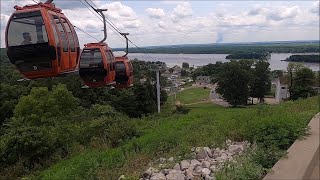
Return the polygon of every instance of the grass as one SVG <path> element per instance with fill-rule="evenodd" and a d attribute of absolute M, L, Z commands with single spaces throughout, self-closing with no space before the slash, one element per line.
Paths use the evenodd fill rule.
<path fill-rule="evenodd" d="M 210 92 L 210 89 L 198 88 L 192 88 L 181 91 L 177 95 L 177 101 L 178 99 L 181 103 L 186 104 L 197 103 L 195 102 L 205 101 L 204 99 L 208 100 Z"/>
<path fill-rule="evenodd" d="M 191 112 L 186 115 L 179 115 L 166 113 L 161 115 L 155 115 L 135 120 L 142 135 L 138 138 L 129 141 L 116 148 L 110 149 L 88 149 L 84 152 L 63 160 L 46 170 L 41 172 L 37 178 L 46 179 L 116 179 L 122 174 L 129 178 L 138 179 L 139 175 L 145 170 L 149 162 L 160 157 L 182 156 L 189 152 L 191 147 L 196 146 L 221 146 L 226 139 L 237 141 L 247 140 L 251 141 L 262 141 L 278 143 L 277 139 L 281 140 L 285 148 L 291 144 L 295 139 L 303 134 L 302 132 L 309 121 L 318 112 L 318 97 L 314 97 L 306 100 L 301 100 L 293 102 L 288 102 L 274 106 L 266 105 L 249 108 L 224 108 L 208 103 L 194 104 Z M 182 92 L 178 95 L 184 103 L 190 103 L 195 102 L 204 97 L 208 97 L 209 90 L 199 89 L 191 89 Z M 203 95 L 191 94 L 198 92 Z M 275 134 L 276 138 L 269 136 Z"/>

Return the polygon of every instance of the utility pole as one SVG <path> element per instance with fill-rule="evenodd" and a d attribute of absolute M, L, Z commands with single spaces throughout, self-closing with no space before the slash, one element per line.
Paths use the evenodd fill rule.
<path fill-rule="evenodd" d="M 157 86 L 156 84 L 157 92 L 157 99 L 158 113 L 160 113 L 160 74 L 159 76 L 160 72 L 160 69 L 157 69 L 156 72 L 156 76 Z"/>

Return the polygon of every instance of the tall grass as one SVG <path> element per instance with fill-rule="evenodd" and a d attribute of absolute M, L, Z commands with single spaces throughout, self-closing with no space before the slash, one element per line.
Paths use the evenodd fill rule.
<path fill-rule="evenodd" d="M 190 148 L 194 146 L 222 146 L 225 139 L 230 139 L 235 141 L 248 140 L 252 142 L 257 142 L 263 153 L 269 147 L 273 147 L 277 150 L 284 150 L 290 146 L 294 140 L 302 136 L 306 133 L 306 127 L 310 119 L 319 111 L 318 106 L 318 97 L 292 102 L 287 102 L 276 106 L 264 105 L 248 108 L 225 108 L 210 104 L 198 104 L 188 115 L 157 115 L 135 120 L 142 135 L 138 138 L 129 141 L 114 149 L 89 149 L 83 153 L 61 161 L 48 169 L 40 173 L 38 178 L 45 179 L 93 179 L 97 178 L 106 179 L 117 179 L 122 173 L 129 177 L 133 177 L 137 178 L 141 172 L 145 169 L 149 162 L 160 157 L 183 156 L 190 151 Z M 271 164 L 266 164 L 262 163 L 269 157 L 257 156 L 257 158 L 253 160 L 262 167 L 270 167 L 277 159 L 270 160 Z"/>

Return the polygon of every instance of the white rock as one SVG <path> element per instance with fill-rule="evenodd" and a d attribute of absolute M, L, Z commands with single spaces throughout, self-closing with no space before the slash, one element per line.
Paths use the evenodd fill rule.
<path fill-rule="evenodd" d="M 150 167 L 150 168 L 146 170 L 143 174 L 143 177 L 149 179 L 155 171 L 156 173 L 157 171 L 158 170 L 152 167 Z"/>
<path fill-rule="evenodd" d="M 196 148 L 194 147 L 192 147 L 191 150 L 191 152 L 194 152 Z"/>
<path fill-rule="evenodd" d="M 180 165 L 178 163 L 172 168 L 175 170 L 181 170 Z"/>
<path fill-rule="evenodd" d="M 229 146 L 232 144 L 232 141 L 228 139 L 227 141 L 226 139 L 226 145 Z"/>
<path fill-rule="evenodd" d="M 158 162 L 159 161 L 161 163 L 165 163 L 166 161 L 166 159 L 164 158 L 159 158 Z"/>
<path fill-rule="evenodd" d="M 201 165 L 201 163 L 196 159 L 192 159 L 191 162 L 190 166 L 195 167 L 197 165 Z"/>
<path fill-rule="evenodd" d="M 165 175 L 169 174 L 170 170 L 171 169 L 162 169 L 161 172 Z"/>
<path fill-rule="evenodd" d="M 205 178 L 205 180 L 215 180 L 215 178 L 210 176 L 211 175 L 206 175 Z"/>
<path fill-rule="evenodd" d="M 210 162 L 206 161 L 203 161 L 202 163 L 202 167 L 207 168 L 211 167 L 210 166 Z"/>
<path fill-rule="evenodd" d="M 185 170 L 185 174 L 187 179 L 193 179 L 194 177 L 193 172 L 193 168 L 189 167 L 189 168 Z"/>
<path fill-rule="evenodd" d="M 218 163 L 221 163 L 225 161 L 226 160 L 222 157 L 217 157 L 216 160 Z"/>
<path fill-rule="evenodd" d="M 194 176 L 198 176 L 202 174 L 203 167 L 202 167 L 199 165 L 195 167 L 193 173 Z"/>
<path fill-rule="evenodd" d="M 118 179 L 118 180 L 122 180 L 126 179 L 124 175 L 121 175 Z"/>
<path fill-rule="evenodd" d="M 209 161 L 210 165 L 217 165 L 219 163 L 214 159 L 210 159 Z"/>
<path fill-rule="evenodd" d="M 243 147 L 242 145 L 230 145 L 228 149 L 230 149 L 228 150 L 234 154 L 238 154 L 245 149 Z"/>
<path fill-rule="evenodd" d="M 211 157 L 213 156 L 211 149 L 208 147 L 207 147 L 202 148 L 206 151 L 208 156 Z"/>
<path fill-rule="evenodd" d="M 183 160 L 182 162 L 181 160 L 180 166 L 181 170 L 184 170 L 189 168 L 190 164 L 191 163 L 187 160 Z"/>
<path fill-rule="evenodd" d="M 211 171 L 211 170 L 207 168 L 203 168 L 202 171 L 202 176 L 210 175 Z"/>
<path fill-rule="evenodd" d="M 151 180 L 166 180 L 166 177 L 163 173 L 159 172 L 161 173 L 156 173 L 153 175 L 152 176 L 150 179 Z"/>
<path fill-rule="evenodd" d="M 217 169 L 216 165 L 211 165 L 209 169 L 213 172 L 217 171 Z"/>
<path fill-rule="evenodd" d="M 171 157 L 167 160 L 171 162 L 174 161 L 174 157 Z"/>
<path fill-rule="evenodd" d="M 166 175 L 166 178 L 169 180 L 183 180 L 185 179 L 185 175 L 181 172 L 183 171 L 179 171 L 174 170 L 170 171 L 168 175 Z"/>
<path fill-rule="evenodd" d="M 202 159 L 206 159 L 204 158 L 208 157 L 207 151 L 202 148 L 203 149 L 198 150 L 196 154 L 196 158 L 199 160 Z"/>

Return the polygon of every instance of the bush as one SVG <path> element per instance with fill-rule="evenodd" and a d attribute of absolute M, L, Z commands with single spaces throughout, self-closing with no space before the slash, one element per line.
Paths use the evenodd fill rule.
<path fill-rule="evenodd" d="M 253 150 L 249 150 L 249 152 L 248 152 L 243 155 L 236 157 L 235 156 L 235 161 L 230 161 L 226 162 L 223 168 L 215 174 L 217 180 L 239 180 L 258 179 L 262 179 L 266 172 L 265 168 L 264 168 L 258 163 L 254 161 L 254 155 L 251 153 L 255 152 Z"/>

